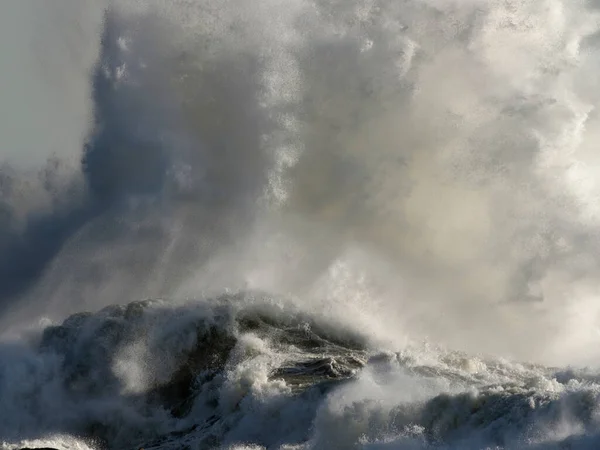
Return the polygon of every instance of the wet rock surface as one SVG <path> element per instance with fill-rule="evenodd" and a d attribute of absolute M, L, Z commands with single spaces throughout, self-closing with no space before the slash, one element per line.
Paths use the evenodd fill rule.
<path fill-rule="evenodd" d="M 236 425 L 231 416 L 226 419 L 219 392 L 228 380 L 228 364 L 242 335 L 250 335 L 270 344 L 273 351 L 285 355 L 268 371 L 267 380 L 285 384 L 292 396 L 321 395 L 342 381 L 352 378 L 366 363 L 365 353 L 358 339 L 351 336 L 336 336 L 298 318 L 282 322 L 254 311 L 238 310 L 217 304 L 208 309 L 162 307 L 160 302 L 144 301 L 122 306 L 112 306 L 95 313 L 80 313 L 70 316 L 61 324 L 47 328 L 40 339 L 38 352 L 55 356 L 60 363 L 60 384 L 65 396 L 74 404 L 85 401 L 106 405 L 118 401 L 118 411 L 129 411 L 137 416 L 138 428 L 125 428 L 118 415 L 108 415 L 94 405 L 70 422 L 69 427 L 58 430 L 94 443 L 94 447 L 109 449 L 118 448 L 152 448 L 189 434 L 204 434 L 202 448 L 211 448 L 225 431 Z M 141 386 L 128 387 L 127 374 L 141 367 L 144 371 Z M 199 404 L 204 412 L 199 415 L 194 410 Z"/>

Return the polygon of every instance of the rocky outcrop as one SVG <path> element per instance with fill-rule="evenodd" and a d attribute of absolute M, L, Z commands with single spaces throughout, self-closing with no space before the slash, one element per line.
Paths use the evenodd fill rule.
<path fill-rule="evenodd" d="M 63 395 L 82 411 L 65 429 L 55 430 L 89 440 L 101 448 L 146 447 L 190 433 L 211 429 L 219 431 L 206 433 L 206 439 L 218 441 L 218 436 L 234 425 L 235 419 L 221 417 L 219 393 L 229 371 L 240 363 L 238 354 L 234 363 L 230 360 L 241 336 L 251 335 L 265 342 L 283 356 L 269 374 L 267 379 L 287 384 L 293 397 L 313 388 L 322 393 L 344 380 L 351 378 L 366 362 L 360 341 L 354 336 L 341 336 L 306 320 L 300 316 L 286 316 L 285 320 L 260 313 L 255 310 L 230 307 L 236 300 L 228 296 L 209 305 L 202 304 L 177 307 L 156 301 L 135 302 L 124 306 L 112 306 L 95 313 L 80 313 L 67 318 L 62 324 L 45 329 L 39 344 L 39 353 L 55 355 L 60 362 L 60 381 Z M 119 366 L 132 364 L 125 372 L 141 371 L 143 389 L 132 389 L 126 386 Z M 196 423 L 187 416 L 200 402 L 206 414 Z M 123 412 L 134 415 L 135 420 L 118 417 Z M 125 425 L 124 420 L 132 421 L 133 425 Z M 174 425 L 181 422 L 187 426 Z"/>

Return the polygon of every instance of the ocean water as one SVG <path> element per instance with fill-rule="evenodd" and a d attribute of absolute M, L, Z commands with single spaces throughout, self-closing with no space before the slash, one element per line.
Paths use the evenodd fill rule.
<path fill-rule="evenodd" d="M 600 196 L 600 88 L 600 4 L 594 0 L 219 0 L 54 0 L 8 0 L 0 5 L 0 440 L 1 448 L 108 449 L 597 449 L 600 445 Z"/>

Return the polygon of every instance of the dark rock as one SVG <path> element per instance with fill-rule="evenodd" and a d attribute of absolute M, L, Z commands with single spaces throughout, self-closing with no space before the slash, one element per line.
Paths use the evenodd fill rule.
<path fill-rule="evenodd" d="M 58 449 L 46 447 L 37 447 L 35 448 L 22 448 L 19 450 L 56 450 Z"/>
<path fill-rule="evenodd" d="M 223 369 L 231 351 L 236 343 L 236 338 L 227 332 L 212 326 L 207 333 L 199 333 L 193 350 L 184 356 L 184 362 L 173 375 L 168 383 L 159 386 L 149 393 L 150 398 L 158 399 L 164 406 L 168 408 L 175 417 L 183 417 L 188 413 L 192 403 L 196 377 L 200 373 L 207 372 L 215 374 Z"/>

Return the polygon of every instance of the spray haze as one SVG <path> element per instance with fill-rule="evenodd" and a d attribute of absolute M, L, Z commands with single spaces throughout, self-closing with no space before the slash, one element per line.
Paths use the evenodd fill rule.
<path fill-rule="evenodd" d="M 194 297 L 211 290 L 247 287 L 291 295 L 304 309 L 322 312 L 397 345 L 407 336 L 474 351 L 556 362 L 589 363 L 596 355 L 588 349 L 596 340 L 598 252 L 597 117 L 598 12 L 591 2 L 550 0 L 535 2 L 374 1 L 212 2 L 139 2 L 119 0 L 107 6 L 66 1 L 53 8 L 24 3 L 19 13 L 43 17 L 41 7 L 64 26 L 44 24 L 44 43 L 53 50 L 40 55 L 34 44 L 5 53 L 16 60 L 47 64 L 48 73 L 27 72 L 59 87 L 37 94 L 12 76 L 1 82 L 28 92 L 4 103 L 26 111 L 29 132 L 17 135 L 7 121 L 0 187 L 0 292 L 4 323 L 40 315 L 57 315 L 143 297 Z"/>

